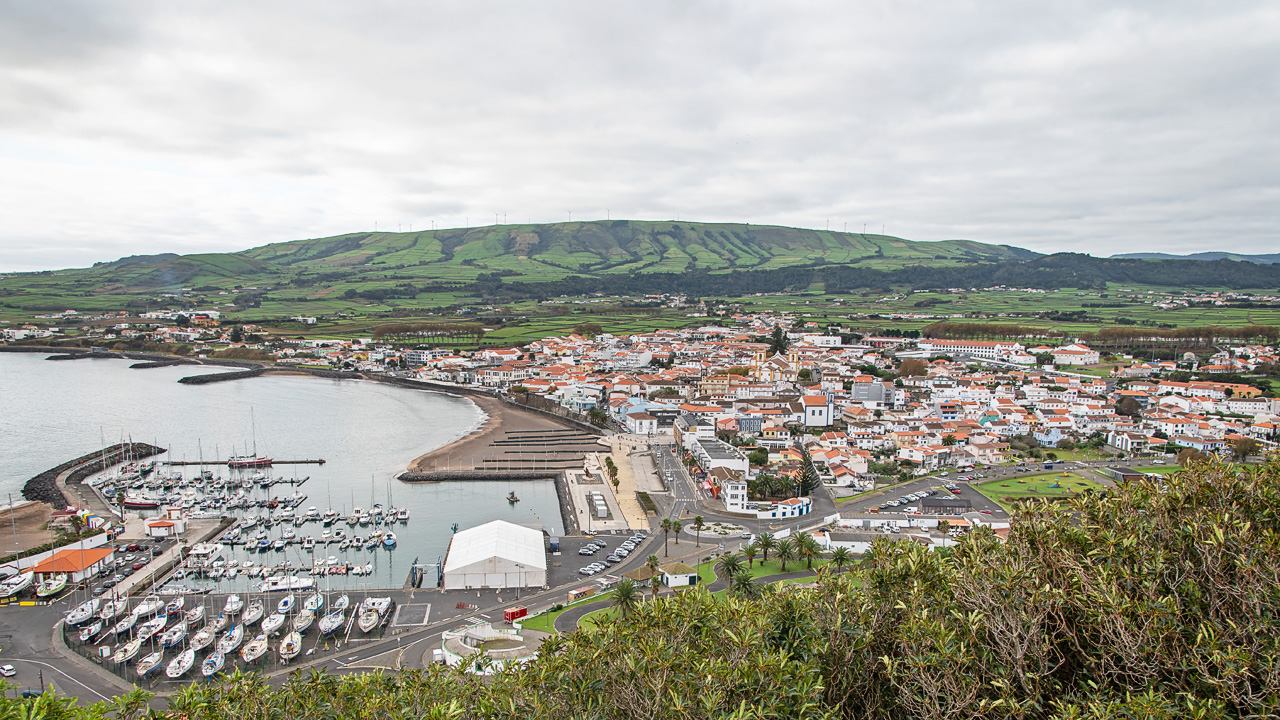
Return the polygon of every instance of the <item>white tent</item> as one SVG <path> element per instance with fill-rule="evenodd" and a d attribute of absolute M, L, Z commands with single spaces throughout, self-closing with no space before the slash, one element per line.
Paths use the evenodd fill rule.
<path fill-rule="evenodd" d="M 445 590 L 488 588 L 528 587 L 543 587 L 546 583 L 546 558 L 542 532 L 505 521 L 497 520 L 456 533 L 450 545 L 444 567 L 444 586 Z"/>

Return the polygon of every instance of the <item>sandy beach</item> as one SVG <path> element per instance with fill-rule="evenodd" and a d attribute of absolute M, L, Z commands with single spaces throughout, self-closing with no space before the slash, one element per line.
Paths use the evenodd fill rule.
<path fill-rule="evenodd" d="M 409 464 L 408 470 L 420 472 L 450 468 L 459 469 L 473 469 L 481 466 L 485 460 L 502 460 L 510 455 L 509 451 L 494 445 L 495 441 L 507 439 L 514 433 L 561 433 L 572 427 L 540 414 L 508 405 L 495 398 L 480 396 L 467 396 L 488 416 L 484 424 L 473 432 L 443 447 L 418 457 Z"/>

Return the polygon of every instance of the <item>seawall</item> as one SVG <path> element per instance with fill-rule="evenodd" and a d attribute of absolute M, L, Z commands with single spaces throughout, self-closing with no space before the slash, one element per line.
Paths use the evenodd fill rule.
<path fill-rule="evenodd" d="M 121 443 L 87 454 L 43 472 L 33 477 L 24 485 L 22 494 L 25 499 L 47 503 L 57 508 L 65 507 L 68 503 L 62 488 L 58 484 L 58 477 L 69 470 L 76 469 L 67 478 L 67 482 L 78 482 L 93 473 L 115 464 L 121 463 L 126 455 L 135 459 L 148 457 L 164 452 L 166 449 L 143 443 Z"/>

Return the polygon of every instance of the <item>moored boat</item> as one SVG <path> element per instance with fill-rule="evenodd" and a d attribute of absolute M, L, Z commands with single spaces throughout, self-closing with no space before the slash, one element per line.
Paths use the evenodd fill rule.
<path fill-rule="evenodd" d="M 383 535 L 382 542 L 385 547 L 389 549 L 395 547 L 397 543 L 397 539 L 394 533 L 390 532 L 387 532 Z"/>

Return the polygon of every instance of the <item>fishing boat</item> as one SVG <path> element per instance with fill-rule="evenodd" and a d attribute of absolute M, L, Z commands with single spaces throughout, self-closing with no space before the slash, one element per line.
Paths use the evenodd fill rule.
<path fill-rule="evenodd" d="M 148 617 L 157 613 L 165 607 L 165 602 L 157 595 L 152 594 L 145 597 L 133 610 L 133 614 L 139 617 Z"/>
<path fill-rule="evenodd" d="M 91 619 L 99 610 L 99 599 L 91 599 L 81 604 L 68 613 L 65 619 L 65 623 L 71 626 L 76 626 L 84 623 Z"/>
<path fill-rule="evenodd" d="M 216 652 L 226 655 L 231 654 L 240 647 L 244 637 L 244 625 L 236 625 L 231 628 L 222 636 L 217 645 Z"/>
<path fill-rule="evenodd" d="M 245 663 L 250 664 L 263 657 L 269 648 L 267 636 L 264 634 L 259 634 L 242 648 L 241 653 L 241 657 Z"/>
<path fill-rule="evenodd" d="M 290 593 L 280 600 L 277 606 L 277 612 L 281 614 L 286 614 L 292 610 L 296 602 L 296 596 L 292 593 Z"/>
<path fill-rule="evenodd" d="M 163 651 L 157 651 L 147 655 L 139 661 L 137 668 L 137 672 L 140 677 L 145 677 L 155 670 L 160 667 L 163 659 Z"/>
<path fill-rule="evenodd" d="M 511 491 L 507 497 L 507 501 L 512 504 L 518 503 L 519 499 L 515 492 Z"/>
<path fill-rule="evenodd" d="M 157 616 L 138 627 L 137 632 L 137 638 L 144 640 L 148 640 L 164 629 L 167 619 L 165 616 Z"/>
<path fill-rule="evenodd" d="M 345 614 L 344 610 L 338 609 L 330 612 L 321 618 L 318 624 L 318 628 L 321 635 L 326 638 L 332 635 L 342 627 L 345 621 Z"/>
<path fill-rule="evenodd" d="M 252 626 L 262 619 L 265 611 L 264 605 L 261 600 L 254 600 L 248 606 L 242 619 L 243 624 L 247 626 Z"/>
<path fill-rule="evenodd" d="M 303 610 L 295 617 L 292 625 L 292 629 L 299 634 L 305 634 L 314 622 L 315 618 L 315 614 L 311 611 Z"/>
<path fill-rule="evenodd" d="M 274 459 L 259 455 L 242 455 L 240 456 L 231 456 L 227 462 L 227 467 L 233 469 L 245 469 L 271 467 Z"/>
<path fill-rule="evenodd" d="M 324 606 L 324 597 L 321 593 L 317 592 L 306 598 L 302 605 L 303 609 L 315 613 L 319 611 Z"/>
<path fill-rule="evenodd" d="M 165 616 L 179 614 L 183 612 L 185 605 L 185 596 L 179 596 L 165 605 L 164 612 Z"/>
<path fill-rule="evenodd" d="M 214 642 L 217 634 L 207 627 L 198 631 L 191 636 L 190 644 L 190 648 L 195 651 L 201 651 L 208 647 Z"/>
<path fill-rule="evenodd" d="M 185 618 L 175 625 L 161 633 L 160 639 L 163 647 L 166 649 L 174 647 L 183 643 L 188 633 L 189 625 Z"/>
<path fill-rule="evenodd" d="M 233 616 L 239 613 L 244 608 L 244 601 L 239 595 L 233 594 L 228 596 L 223 611 L 227 616 Z"/>
<path fill-rule="evenodd" d="M 211 677 L 219 673 L 223 668 L 225 661 L 225 657 L 222 653 L 215 652 L 205 659 L 201 667 L 201 672 L 204 677 Z"/>
<path fill-rule="evenodd" d="M 396 547 L 397 539 L 394 533 L 390 532 L 386 532 L 382 538 L 382 544 L 388 549 Z"/>
<path fill-rule="evenodd" d="M 28 589 L 34 583 L 34 574 L 31 572 L 22 572 L 5 580 L 0 586 L 0 597 L 6 598 L 16 596 Z"/>
<path fill-rule="evenodd" d="M 135 639 L 116 649 L 116 653 L 111 658 L 112 662 L 119 664 L 127 663 L 136 657 L 142 646 L 144 641 L 141 639 Z"/>
<path fill-rule="evenodd" d="M 333 610 L 345 610 L 349 605 L 349 598 L 345 593 L 332 603 L 331 608 Z"/>
<path fill-rule="evenodd" d="M 103 620 L 100 618 L 95 620 L 91 623 L 83 627 L 80 632 L 79 638 L 82 643 L 88 642 L 102 631 L 104 624 Z"/>
<path fill-rule="evenodd" d="M 272 614 L 263 620 L 261 629 L 263 633 L 269 636 L 274 636 L 281 630 L 287 618 L 284 614 Z"/>
<path fill-rule="evenodd" d="M 178 679 L 185 675 L 194 666 L 195 652 L 193 649 L 189 648 L 182 652 L 171 661 L 166 668 L 166 676 L 170 679 Z"/>
<path fill-rule="evenodd" d="M 279 653 L 280 659 L 283 663 L 287 663 L 300 654 L 302 647 L 302 640 L 301 635 L 297 632 L 290 632 L 285 637 L 281 643 L 279 649 Z"/>
<path fill-rule="evenodd" d="M 134 627 L 138 619 L 138 616 L 134 614 L 130 614 L 120 621 L 113 627 L 112 632 L 116 635 L 121 635 L 129 633 Z"/>
<path fill-rule="evenodd" d="M 44 579 L 37 585 L 36 594 L 38 598 L 46 598 L 55 596 L 64 590 L 68 581 L 68 576 L 65 574 L 56 574 Z"/>
<path fill-rule="evenodd" d="M 196 624 L 204 618 L 206 610 L 204 605 L 197 605 L 187 612 L 184 617 L 187 622 L 192 625 Z"/>

